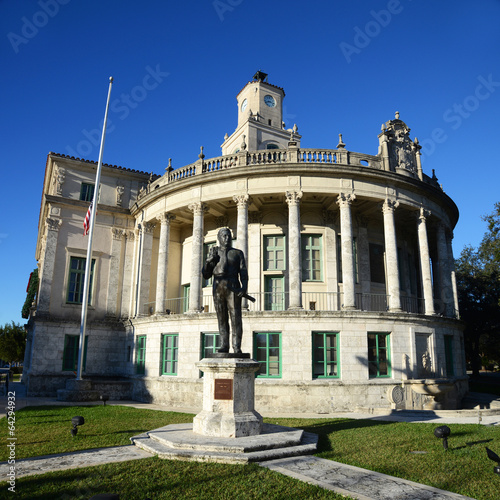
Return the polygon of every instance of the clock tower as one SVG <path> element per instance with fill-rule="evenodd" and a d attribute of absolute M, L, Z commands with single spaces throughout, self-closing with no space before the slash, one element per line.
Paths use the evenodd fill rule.
<path fill-rule="evenodd" d="M 231 136 L 227 137 L 221 147 L 223 155 L 234 153 L 243 149 L 242 145 L 246 144 L 245 149 L 250 151 L 272 149 L 286 149 L 292 133 L 294 139 L 300 147 L 300 135 L 296 133 L 296 126 L 292 129 L 285 130 L 285 125 L 283 121 L 283 101 L 285 94 L 284 89 L 268 83 L 267 74 L 259 71 L 253 76 L 253 80 L 244 87 L 237 96 L 238 116 L 238 124 L 236 130 Z"/>

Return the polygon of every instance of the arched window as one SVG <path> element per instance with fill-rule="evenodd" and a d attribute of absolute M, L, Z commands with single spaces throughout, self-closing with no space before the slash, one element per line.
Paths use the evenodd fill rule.
<path fill-rule="evenodd" d="M 271 143 L 269 143 L 268 145 L 267 143 L 266 149 L 270 150 L 279 149 L 279 145 Z"/>

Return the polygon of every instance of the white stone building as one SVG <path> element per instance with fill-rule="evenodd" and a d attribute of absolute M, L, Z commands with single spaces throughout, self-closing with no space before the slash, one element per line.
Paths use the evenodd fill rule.
<path fill-rule="evenodd" d="M 296 125 L 286 131 L 282 119 L 284 90 L 267 82 L 267 75 L 259 71 L 238 95 L 238 127 L 222 144 L 222 157 L 207 159 L 202 152 L 194 163 L 156 176 L 107 165 L 103 168 L 96 224 L 84 377 L 92 379 L 95 389 L 111 392 L 111 396 L 161 403 L 174 407 L 201 407 L 202 376 L 195 363 L 217 348 L 218 334 L 210 287 L 200 273 L 208 247 L 215 244 L 218 228 L 228 226 L 234 234 L 234 245 L 245 252 L 250 279 L 248 291 L 257 301 L 245 303 L 243 349 L 262 364 L 256 379 L 256 411 L 332 412 L 360 408 L 457 408 L 467 389 L 462 327 L 458 315 L 451 240 L 459 209 L 432 176 L 422 173 L 418 141 L 410 139 L 408 126 L 397 116 L 382 125 L 377 156 L 347 151 L 341 136 L 336 149 L 303 149 Z M 80 322 L 82 278 L 87 242 L 81 227 L 94 186 L 95 163 L 52 153 L 48 155 L 37 246 L 40 280 L 39 292 L 30 317 L 25 372 L 29 395 L 55 394 L 74 374 Z"/>

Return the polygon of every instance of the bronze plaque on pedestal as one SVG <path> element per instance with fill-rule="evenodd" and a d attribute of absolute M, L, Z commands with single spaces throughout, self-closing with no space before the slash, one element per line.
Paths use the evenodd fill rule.
<path fill-rule="evenodd" d="M 233 379 L 214 379 L 214 399 L 223 400 L 233 400 Z"/>

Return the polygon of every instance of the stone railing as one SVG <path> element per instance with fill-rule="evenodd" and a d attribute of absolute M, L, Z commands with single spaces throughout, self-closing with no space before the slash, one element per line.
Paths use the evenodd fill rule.
<path fill-rule="evenodd" d="M 382 158 L 375 156 L 352 152 L 342 149 L 333 150 L 323 149 L 309 149 L 289 148 L 291 149 L 273 150 L 245 151 L 223 156 L 207 159 L 201 159 L 196 162 L 169 172 L 167 182 L 169 183 L 199 175 L 208 174 L 242 166 L 288 164 L 295 163 L 364 166 L 377 169 L 383 169 Z"/>

